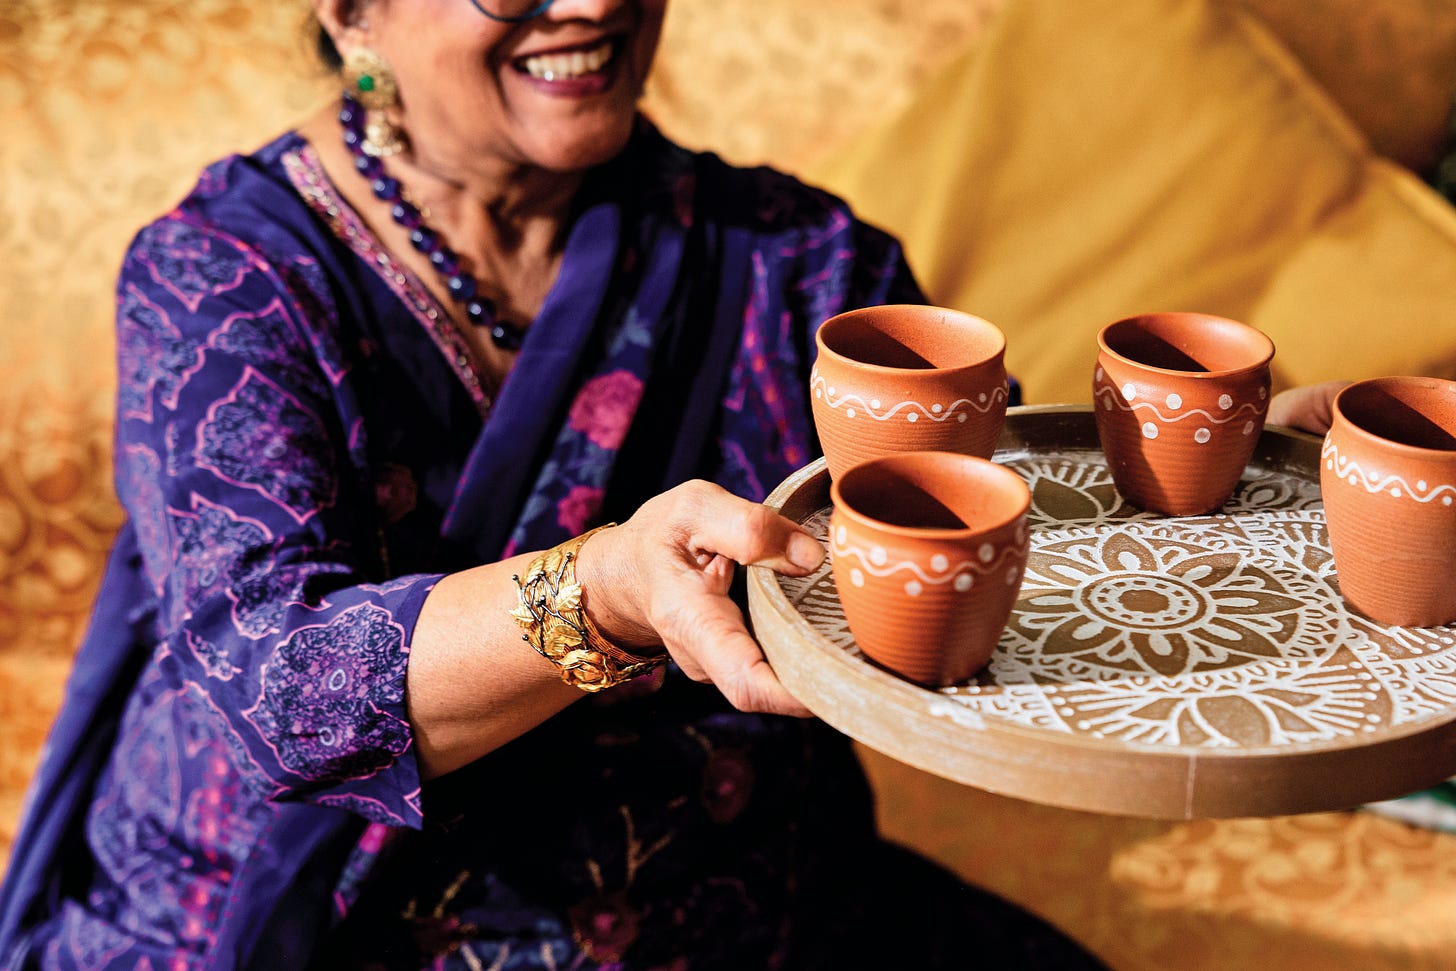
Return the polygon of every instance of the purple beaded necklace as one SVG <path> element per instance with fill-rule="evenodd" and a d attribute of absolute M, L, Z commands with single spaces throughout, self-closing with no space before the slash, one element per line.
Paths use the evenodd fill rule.
<path fill-rule="evenodd" d="M 419 209 L 404 198 L 400 182 L 386 172 L 382 160 L 365 152 L 363 146 L 367 113 L 352 95 L 344 93 L 338 118 L 343 129 L 343 140 L 353 159 L 356 170 L 367 179 L 376 198 L 388 204 L 394 221 L 409 232 L 412 246 L 427 257 L 442 279 L 451 298 L 462 306 L 467 317 L 473 325 L 489 329 L 490 338 L 497 347 L 507 351 L 518 351 L 524 337 L 524 328 L 497 319 L 493 302 L 478 293 L 478 284 L 475 278 L 461 267 L 459 257 L 425 221 Z"/>

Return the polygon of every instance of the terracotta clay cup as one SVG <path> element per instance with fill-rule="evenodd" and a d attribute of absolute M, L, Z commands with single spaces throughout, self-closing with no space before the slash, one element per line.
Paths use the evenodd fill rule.
<path fill-rule="evenodd" d="M 1356 610 L 1381 623 L 1415 628 L 1456 623 L 1456 382 L 1422 377 L 1384 377 L 1346 386 L 1335 398 L 1332 423 L 1322 448 L 1321 485 L 1328 531 L 1341 593 Z"/>
<path fill-rule="evenodd" d="M 1171 515 L 1196 515 L 1218 510 L 1234 493 L 1263 428 L 1269 402 L 1272 341 L 1256 328 L 1225 318 L 1197 313 L 1151 313 L 1117 321 L 1101 328 L 1093 385 L 1096 427 L 1114 484 L 1125 500 L 1147 511 Z"/>
<path fill-rule="evenodd" d="M 968 682 L 988 662 L 1009 619 L 1022 579 L 1028 554 L 1030 490 L 1018 473 L 980 457 L 941 452 L 919 452 L 885 456 L 853 465 L 831 482 L 830 556 L 836 588 L 851 633 L 866 657 L 911 681 L 931 688 Z"/>
<path fill-rule="evenodd" d="M 832 480 L 854 463 L 873 457 L 899 452 L 940 450 L 990 458 L 1005 420 L 1009 389 L 1004 363 L 1005 337 L 996 326 L 976 316 L 945 308 L 919 305 L 888 305 L 848 311 L 827 320 L 816 333 L 817 354 L 810 378 L 812 414 Z"/>

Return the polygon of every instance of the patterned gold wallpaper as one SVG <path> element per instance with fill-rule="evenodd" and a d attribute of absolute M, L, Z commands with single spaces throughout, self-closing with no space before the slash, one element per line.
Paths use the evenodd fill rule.
<path fill-rule="evenodd" d="M 112 282 L 124 245 L 143 220 L 175 202 L 202 164 L 221 152 L 250 146 L 320 96 L 302 45 L 305 6 L 290 2 L 122 0 L 105 4 L 22 0 L 0 4 L 0 116 L 8 120 L 0 150 L 0 356 L 6 379 L 0 383 L 0 726 L 0 842 L 8 843 L 19 799 L 56 703 L 119 513 L 110 487 L 110 434 Z"/>

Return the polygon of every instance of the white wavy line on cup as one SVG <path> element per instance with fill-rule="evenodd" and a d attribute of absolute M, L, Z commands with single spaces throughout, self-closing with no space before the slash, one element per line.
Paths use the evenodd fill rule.
<path fill-rule="evenodd" d="M 1200 415 L 1213 424 L 1228 424 L 1247 412 L 1256 415 L 1263 414 L 1268 406 L 1245 402 L 1233 411 L 1223 416 L 1217 416 L 1204 409 L 1191 409 L 1169 417 L 1160 410 L 1154 401 L 1140 401 L 1129 403 L 1118 389 L 1109 384 L 1096 388 L 1095 397 L 1111 399 L 1122 410 L 1132 412 L 1140 410 L 1150 410 L 1163 423 L 1170 424 Z"/>
<path fill-rule="evenodd" d="M 1364 487 L 1370 494 L 1387 493 L 1394 498 L 1408 498 L 1421 503 L 1430 503 L 1441 497 L 1443 506 L 1456 503 L 1456 486 L 1444 483 L 1432 487 L 1424 480 L 1417 480 L 1414 488 L 1402 475 L 1377 475 L 1367 471 L 1356 461 L 1340 454 L 1338 446 L 1327 436 L 1322 447 L 1321 458 L 1343 482 Z"/>
<path fill-rule="evenodd" d="M 834 535 L 830 546 L 831 558 L 856 559 L 866 572 L 877 578 L 884 578 L 903 571 L 911 572 L 923 585 L 936 586 L 953 583 L 973 572 L 983 578 L 1000 572 L 1008 563 L 1021 570 L 1016 546 L 1003 546 L 998 555 L 993 549 L 989 560 L 962 560 L 951 566 L 947 560 L 947 567 L 929 572 L 919 563 L 911 560 L 886 561 L 884 548 L 874 547 L 867 551 L 862 547 L 845 544 Z M 964 587 L 957 583 L 957 589 L 962 593 L 972 585 L 968 583 Z M 877 550 L 882 554 L 878 563 L 874 555 Z"/>
<path fill-rule="evenodd" d="M 922 414 L 933 421 L 944 422 L 957 413 L 963 405 L 985 414 L 1000 401 L 1008 400 L 1009 394 L 1009 384 L 1005 383 L 989 394 L 983 404 L 966 398 L 959 398 L 947 408 L 937 403 L 929 407 L 915 401 L 903 401 L 882 412 L 875 410 L 882 407 L 877 398 L 867 402 L 861 395 L 851 393 L 834 397 L 833 390 L 815 367 L 811 372 L 810 387 L 815 394 L 822 394 L 827 406 L 834 410 L 847 405 L 851 409 L 849 417 L 855 417 L 853 410 L 855 405 L 870 417 L 878 421 L 887 421 L 905 409 L 915 409 L 905 419 L 911 422 L 918 421 Z"/>

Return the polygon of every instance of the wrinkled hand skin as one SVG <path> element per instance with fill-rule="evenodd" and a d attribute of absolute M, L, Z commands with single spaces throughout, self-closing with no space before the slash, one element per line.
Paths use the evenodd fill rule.
<path fill-rule="evenodd" d="M 588 615 L 606 638 L 631 651 L 662 645 L 689 678 L 715 685 L 736 709 L 807 717 L 811 713 L 782 686 L 747 628 L 741 611 L 728 594 L 737 565 L 761 565 L 787 575 L 803 576 L 815 569 L 826 555 L 822 544 L 799 525 L 760 504 L 741 499 L 706 481 L 691 481 L 649 500 L 626 523 L 594 535 L 581 549 L 576 567 Z"/>
<path fill-rule="evenodd" d="M 1332 420 L 1333 401 L 1337 393 L 1352 382 L 1341 380 L 1336 380 L 1291 388 L 1277 394 L 1271 401 L 1266 420 L 1268 424 L 1286 426 L 1321 436 L 1328 431 Z"/>

